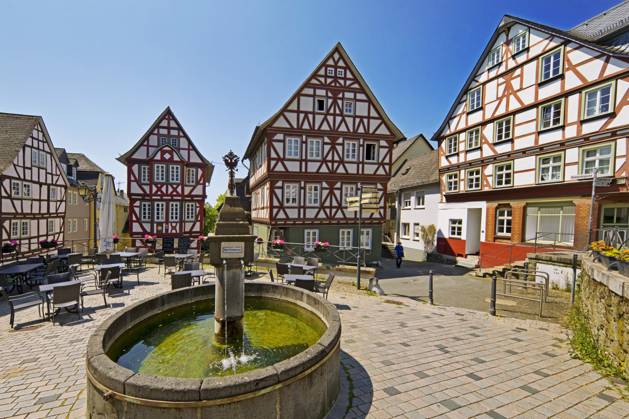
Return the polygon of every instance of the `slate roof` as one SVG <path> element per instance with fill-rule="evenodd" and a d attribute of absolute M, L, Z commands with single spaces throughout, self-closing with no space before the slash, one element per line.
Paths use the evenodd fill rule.
<path fill-rule="evenodd" d="M 73 160 L 77 160 L 78 166 L 77 171 L 81 172 L 81 171 L 85 172 L 86 171 L 92 172 L 107 173 L 107 172 L 86 156 L 82 153 L 67 153 L 68 159 L 72 161 Z"/>
<path fill-rule="evenodd" d="M 613 35 L 625 29 L 629 26 L 629 0 L 625 0 L 605 11 L 581 23 L 568 31 L 568 33 L 589 41 L 596 42 Z"/>
<path fill-rule="evenodd" d="M 395 162 L 410 146 L 414 144 L 415 141 L 423 141 L 432 149 L 433 149 L 432 145 L 427 141 L 423 134 L 419 134 L 405 140 L 399 141 L 393 149 L 392 154 L 392 161 Z"/>
<path fill-rule="evenodd" d="M 0 113 L 0 172 L 4 171 L 7 167 L 15 158 L 23 147 L 26 141 L 30 136 L 36 123 L 41 121 L 41 117 L 37 116 L 4 113 Z M 42 120 L 42 129 L 45 129 Z"/>
<path fill-rule="evenodd" d="M 394 192 L 400 190 L 439 182 L 437 159 L 437 151 L 433 150 L 413 159 L 408 160 L 394 176 L 390 180 L 388 184 L 388 192 Z"/>

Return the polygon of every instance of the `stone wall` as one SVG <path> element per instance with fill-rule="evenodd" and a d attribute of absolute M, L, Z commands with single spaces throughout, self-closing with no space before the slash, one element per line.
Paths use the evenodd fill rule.
<path fill-rule="evenodd" d="M 599 347 L 618 368 L 622 370 L 625 376 L 629 376 L 629 278 L 625 277 L 614 271 L 609 271 L 601 264 L 593 261 L 591 257 L 586 256 L 582 257 L 581 294 L 579 301 L 582 311 L 585 315 L 593 336 Z"/>

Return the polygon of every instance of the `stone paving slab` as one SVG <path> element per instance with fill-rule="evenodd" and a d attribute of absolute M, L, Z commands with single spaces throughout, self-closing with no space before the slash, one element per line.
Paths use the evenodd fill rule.
<path fill-rule="evenodd" d="M 342 287 L 335 287 L 329 299 L 340 308 L 343 325 L 342 350 L 343 397 L 330 416 L 334 418 L 372 418 L 478 417 L 491 418 L 514 417 L 584 417 L 615 418 L 629 416 L 629 405 L 614 384 L 593 371 L 590 366 L 570 357 L 563 328 L 553 324 L 491 317 L 483 313 L 457 308 L 434 307 L 406 299 L 366 296 Z M 90 333 L 106 318 L 126 305 L 168 289 L 170 283 L 152 269 L 141 275 L 141 285 L 137 286 L 134 279 L 129 281 L 126 294 L 110 298 L 111 307 L 103 308 L 101 296 L 86 297 L 87 309 L 80 321 L 72 313 L 60 316 L 61 326 L 37 320 L 37 308 L 17 313 L 17 322 L 32 321 L 16 330 L 9 330 L 6 301 L 0 304 L 0 417 L 44 418 L 53 417 L 85 417 L 85 346 Z"/>

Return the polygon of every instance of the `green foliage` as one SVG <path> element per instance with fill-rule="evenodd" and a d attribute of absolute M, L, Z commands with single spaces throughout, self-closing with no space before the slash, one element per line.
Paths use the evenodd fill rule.
<path fill-rule="evenodd" d="M 205 217 L 204 234 L 208 235 L 207 234 L 211 232 L 214 232 L 218 216 L 219 208 L 223 203 L 225 199 L 225 194 L 223 193 L 218 196 L 215 204 L 213 205 L 206 203 L 204 207 L 205 211 Z"/>
<path fill-rule="evenodd" d="M 570 343 L 574 353 L 575 357 L 591 364 L 597 370 L 604 374 L 626 379 L 620 369 L 614 365 L 605 353 L 599 347 L 588 325 L 587 318 L 581 307 L 580 296 L 577 295 L 575 302 L 568 313 L 566 319 L 567 326 L 571 330 Z"/>

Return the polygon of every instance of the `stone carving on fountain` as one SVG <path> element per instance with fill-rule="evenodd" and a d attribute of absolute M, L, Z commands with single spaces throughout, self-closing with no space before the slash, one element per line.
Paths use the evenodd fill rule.
<path fill-rule="evenodd" d="M 229 174 L 228 190 L 229 192 L 219 213 L 214 235 L 208 237 L 210 253 L 210 263 L 215 267 L 217 280 L 215 290 L 215 338 L 219 343 L 224 343 L 232 337 L 242 337 L 242 321 L 244 314 L 244 265 L 253 261 L 253 247 L 255 236 L 251 234 L 251 226 L 248 215 L 244 209 L 240 200 L 235 194 L 235 184 L 234 180 L 239 160 L 238 156 L 230 150 L 223 158 Z"/>

